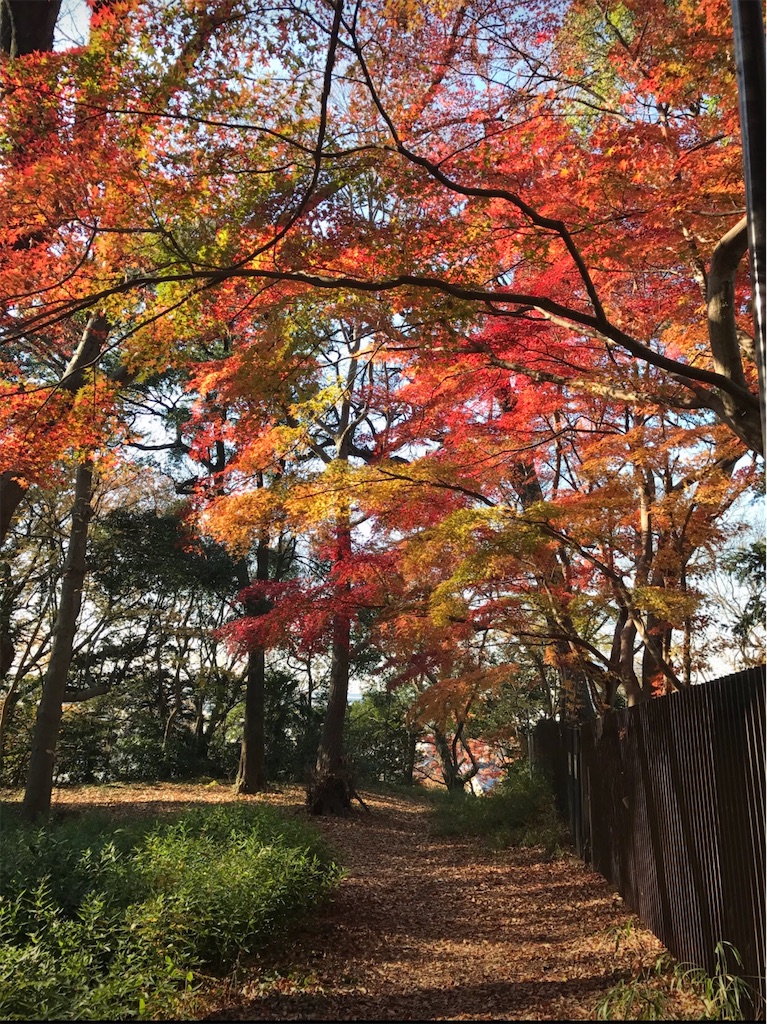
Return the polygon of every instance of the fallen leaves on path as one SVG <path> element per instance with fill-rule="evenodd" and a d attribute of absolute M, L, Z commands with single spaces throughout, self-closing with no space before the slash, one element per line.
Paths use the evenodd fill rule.
<path fill-rule="evenodd" d="M 630 945 L 616 954 L 614 928 L 624 926 L 631 915 L 606 881 L 572 857 L 547 861 L 540 851 L 490 853 L 475 841 L 431 836 L 427 806 L 404 799 L 363 794 L 371 814 L 359 812 L 346 820 L 322 819 L 316 822 L 348 871 L 329 905 L 279 958 L 262 957 L 261 968 L 273 972 L 274 983 L 243 982 L 227 1006 L 207 1015 L 209 1020 L 275 1020 L 358 1021 L 397 1020 L 593 1020 L 596 1000 L 641 959 L 649 964 L 664 950 L 658 939 L 638 925 L 632 931 Z"/>
<path fill-rule="evenodd" d="M 595 1003 L 618 979 L 655 960 L 665 949 L 652 934 L 636 922 L 616 951 L 616 929 L 625 930 L 631 916 L 607 882 L 572 856 L 548 860 L 539 850 L 490 852 L 475 840 L 435 837 L 430 833 L 428 807 L 414 799 L 363 793 L 370 814 L 357 809 L 348 819 L 313 819 L 348 872 L 327 905 L 284 946 L 242 966 L 215 1007 L 203 1011 L 205 1020 L 419 1021 L 458 1020 L 594 1020 Z M 280 804 L 289 814 L 304 815 L 303 792 L 296 788 L 260 797 L 236 797 L 224 786 L 104 787 L 58 791 L 55 809 L 84 802 L 105 804 L 117 815 L 135 809 L 158 811 L 192 803 L 242 799 Z"/>

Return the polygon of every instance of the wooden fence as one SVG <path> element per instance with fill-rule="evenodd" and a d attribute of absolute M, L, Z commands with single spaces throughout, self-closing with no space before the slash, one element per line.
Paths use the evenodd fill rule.
<path fill-rule="evenodd" d="M 560 808 L 568 823 L 578 853 L 614 885 L 627 904 L 679 960 L 702 966 L 712 975 L 716 966 L 715 947 L 721 939 L 733 944 L 744 960 L 741 972 L 763 993 L 765 976 L 765 671 L 763 665 L 624 710 L 609 712 L 605 717 L 575 729 L 553 721 L 540 722 L 532 735 L 532 761 L 550 772 Z"/>

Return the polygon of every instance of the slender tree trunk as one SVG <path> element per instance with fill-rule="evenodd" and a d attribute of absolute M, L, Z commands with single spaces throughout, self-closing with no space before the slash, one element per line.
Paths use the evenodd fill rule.
<path fill-rule="evenodd" d="M 180 707 L 178 701 L 176 701 L 168 716 L 165 726 L 163 734 L 162 751 L 167 751 L 171 730 L 179 713 Z"/>
<path fill-rule="evenodd" d="M 48 813 L 50 808 L 56 745 L 60 728 L 63 703 L 76 628 L 80 610 L 86 563 L 86 552 L 89 524 L 92 514 L 91 501 L 93 485 L 93 463 L 89 460 L 80 464 L 77 469 L 72 520 L 50 659 L 37 712 L 26 790 L 22 808 L 24 817 L 30 820 Z"/>
<path fill-rule="evenodd" d="M 245 712 L 239 764 L 235 787 L 236 793 L 253 794 L 266 791 L 265 726 L 265 654 L 263 649 L 249 652 L 246 679 Z M 269 578 L 269 553 L 268 538 L 261 537 L 258 544 L 256 559 L 256 580 L 265 581 Z M 258 614 L 261 609 L 247 608 L 248 614 Z M 247 572 L 243 562 L 242 571 Z"/>
<path fill-rule="evenodd" d="M 18 702 L 19 696 L 18 688 L 19 680 L 17 675 L 11 683 L 5 695 L 0 713 L 0 776 L 2 776 L 5 750 L 5 741 L 9 725 L 11 724 L 16 706 Z"/>
<path fill-rule="evenodd" d="M 405 763 L 403 773 L 403 781 L 405 785 L 414 786 L 414 775 L 417 746 L 417 733 L 408 730 Z"/>
<path fill-rule="evenodd" d="M 351 807 L 352 789 L 343 754 L 343 737 L 348 695 L 350 660 L 351 617 L 344 599 L 348 593 L 349 583 L 341 584 L 340 605 L 333 626 L 329 696 L 327 709 L 313 777 L 307 791 L 307 800 L 311 813 L 317 815 L 346 815 Z M 351 555 L 351 534 L 348 515 L 341 515 L 337 529 L 336 564 L 340 564 Z"/>
<path fill-rule="evenodd" d="M 95 313 L 90 318 L 82 335 L 80 342 L 65 371 L 58 386 L 63 391 L 75 395 L 83 385 L 87 370 L 94 365 L 104 345 L 108 330 L 108 321 L 99 313 Z M 0 544 L 4 540 L 10 528 L 16 511 L 26 492 L 26 485 L 19 481 L 18 474 L 12 469 L 0 474 Z M 4 1 L 0 0 L 0 10 Z"/>

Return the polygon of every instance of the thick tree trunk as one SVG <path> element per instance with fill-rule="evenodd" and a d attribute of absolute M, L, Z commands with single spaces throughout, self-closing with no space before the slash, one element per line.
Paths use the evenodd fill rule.
<path fill-rule="evenodd" d="M 265 791 L 266 787 L 265 732 L 264 716 L 265 694 L 265 655 L 263 650 L 249 652 L 246 681 L 245 710 L 238 774 L 235 783 L 235 792 L 246 794 L 253 794 Z"/>
<path fill-rule="evenodd" d="M 435 745 L 439 758 L 444 782 L 448 792 L 463 792 L 466 781 L 459 772 L 453 758 L 451 749 L 446 734 L 434 725 L 433 732 Z"/>
<path fill-rule="evenodd" d="M 748 248 L 747 222 L 745 216 L 720 239 L 713 253 L 707 282 L 707 311 L 709 344 L 715 371 L 724 376 L 743 389 L 744 396 L 748 396 L 748 389 L 744 374 L 735 305 L 735 281 L 737 269 Z M 747 446 L 758 452 L 763 452 L 762 427 L 758 401 L 755 397 L 749 405 L 722 390 L 719 395 L 722 407 L 719 415 Z"/>
<path fill-rule="evenodd" d="M 351 807 L 351 785 L 343 754 L 343 735 L 348 696 L 349 672 L 350 659 L 349 652 L 351 625 L 348 615 L 340 613 L 334 623 L 330 678 L 329 699 L 313 778 L 308 791 L 308 802 L 311 813 L 317 815 L 346 815 Z"/>
<path fill-rule="evenodd" d="M 4 540 L 10 528 L 14 515 L 24 496 L 26 489 L 10 471 L 0 473 L 0 544 Z"/>
<path fill-rule="evenodd" d="M 19 697 L 18 685 L 20 680 L 15 676 L 5 695 L 0 713 L 0 777 L 2 774 L 4 761 L 5 747 L 5 742 L 8 728 L 12 721 L 14 713 Z"/>
<path fill-rule="evenodd" d="M 235 783 L 235 792 L 252 795 L 266 790 L 265 724 L 265 652 L 261 649 L 249 652 L 246 678 L 245 709 L 238 774 Z M 263 582 L 269 578 L 269 553 L 268 540 L 263 537 L 259 541 L 256 558 L 256 579 Z M 249 608 L 247 614 L 257 614 L 261 609 Z M 242 571 L 247 572 L 243 562 Z"/>
<path fill-rule="evenodd" d="M 0 50 L 13 58 L 22 56 L 35 52 L 47 52 L 52 50 L 55 26 L 61 4 L 60 0 L 0 0 Z"/>
<path fill-rule="evenodd" d="M 479 766 L 467 740 L 463 737 L 464 722 L 460 722 L 457 728 L 451 744 L 448 740 L 446 734 L 437 726 L 433 725 L 433 731 L 435 743 L 442 769 L 444 782 L 449 792 L 465 791 L 466 786 L 479 773 Z M 458 747 L 459 741 L 468 756 L 472 767 L 462 771 L 459 762 Z"/>
<path fill-rule="evenodd" d="M 24 817 L 31 820 L 50 811 L 55 753 L 62 715 L 62 709 L 76 628 L 80 610 L 86 563 L 86 553 L 89 523 L 92 513 L 90 504 L 93 484 L 93 466 L 89 460 L 80 464 L 77 470 L 71 530 L 61 587 L 60 602 L 54 631 L 51 655 L 37 712 L 26 791 L 22 808 Z"/>

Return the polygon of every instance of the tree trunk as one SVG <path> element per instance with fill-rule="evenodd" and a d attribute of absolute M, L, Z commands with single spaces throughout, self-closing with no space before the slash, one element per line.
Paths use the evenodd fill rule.
<path fill-rule="evenodd" d="M 339 589 L 340 606 L 333 625 L 329 697 L 314 773 L 307 789 L 307 801 L 311 813 L 315 815 L 346 815 L 351 807 L 352 787 L 343 752 L 343 735 L 348 696 L 350 657 L 351 620 L 346 600 L 350 585 L 344 582 Z M 336 566 L 351 555 L 351 533 L 347 516 L 343 516 L 337 529 Z"/>
<path fill-rule="evenodd" d="M 52 50 L 55 26 L 61 4 L 60 0 L 0 0 L 0 50 L 13 58 L 23 56 L 36 51 L 47 52 Z"/>
<path fill-rule="evenodd" d="M 351 807 L 351 785 L 343 754 L 343 734 L 348 694 L 349 672 L 349 647 L 351 628 L 349 616 L 342 613 L 336 617 L 334 625 L 330 677 L 329 699 L 313 778 L 308 791 L 308 802 L 311 813 L 317 815 L 346 815 Z"/>
<path fill-rule="evenodd" d="M 103 348 L 108 330 L 108 322 L 101 314 L 97 313 L 91 316 L 85 328 L 79 344 L 66 369 L 58 386 L 63 391 L 75 395 L 83 385 L 86 371 L 95 364 Z M 18 479 L 18 475 L 11 469 L 0 474 L 0 544 L 5 539 L 17 509 L 26 492 L 26 485 Z M 4 8 L 3 0 L 0 0 L 0 12 Z"/>
<path fill-rule="evenodd" d="M 263 650 L 249 652 L 246 681 L 245 712 L 238 773 L 235 783 L 235 792 L 245 794 L 253 794 L 265 791 L 266 785 L 264 706 L 265 700 L 265 654 Z"/>
<path fill-rule="evenodd" d="M 721 374 L 743 389 L 744 396 L 749 395 L 743 369 L 736 317 L 735 294 L 735 281 L 737 269 L 748 248 L 747 221 L 744 217 L 720 239 L 713 253 L 708 277 L 707 294 L 707 312 L 709 343 L 715 371 Z M 719 416 L 746 445 L 758 452 L 763 452 L 762 426 L 759 405 L 756 399 L 746 407 L 742 401 L 724 391 L 719 392 L 722 407 Z"/>
<path fill-rule="evenodd" d="M 93 484 L 93 463 L 89 460 L 80 464 L 77 469 L 72 520 L 50 659 L 37 712 L 26 790 L 22 810 L 25 818 L 31 820 L 50 811 L 55 752 L 62 716 L 62 706 L 72 654 L 75 633 L 80 610 L 86 563 L 86 553 L 89 522 L 92 515 L 91 501 Z"/>
<path fill-rule="evenodd" d="M 466 781 L 459 772 L 453 758 L 451 748 L 445 733 L 436 726 L 433 726 L 433 732 L 435 745 L 440 761 L 444 782 L 448 792 L 463 792 Z"/>
<path fill-rule="evenodd" d="M 17 675 L 11 683 L 3 701 L 2 707 L 0 710 L 0 778 L 2 775 L 5 750 L 5 742 L 8 728 L 12 721 L 15 709 L 18 702 L 19 696 L 18 686 L 19 680 Z"/>
<path fill-rule="evenodd" d="M 245 711 L 238 772 L 235 784 L 235 793 L 255 794 L 266 790 L 265 728 L 265 654 L 263 649 L 249 652 L 246 678 Z M 267 538 L 261 537 L 258 544 L 256 559 L 256 580 L 265 581 L 269 578 L 269 550 Z M 246 607 L 247 614 L 259 614 L 263 609 Z M 242 562 L 241 570 L 244 575 L 248 572 Z"/>
<path fill-rule="evenodd" d="M 634 665 L 634 649 L 637 631 L 634 623 L 627 618 L 620 633 L 619 642 L 619 671 L 627 698 L 628 707 L 632 707 L 651 698 L 651 691 L 644 690 L 637 677 Z"/>
<path fill-rule="evenodd" d="M 405 763 L 403 771 L 403 781 L 405 785 L 414 786 L 414 773 L 418 738 L 416 733 L 412 731 L 408 731 Z"/>

